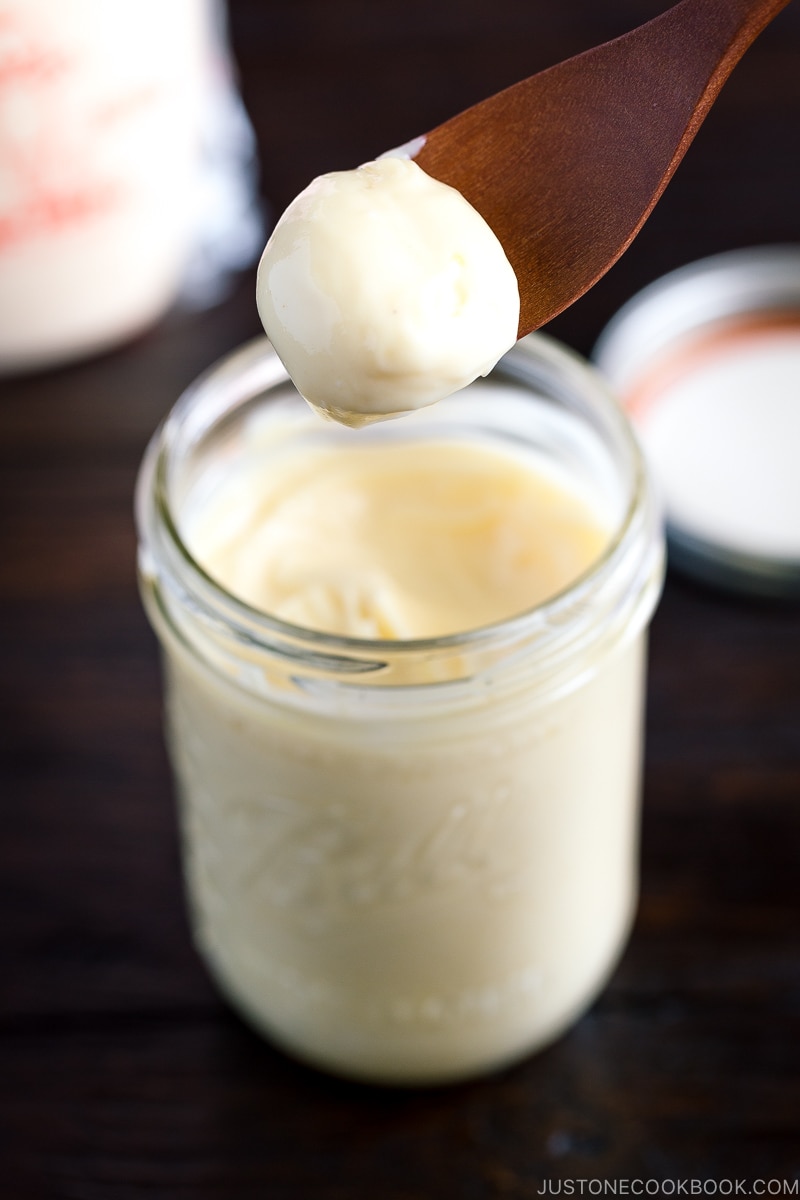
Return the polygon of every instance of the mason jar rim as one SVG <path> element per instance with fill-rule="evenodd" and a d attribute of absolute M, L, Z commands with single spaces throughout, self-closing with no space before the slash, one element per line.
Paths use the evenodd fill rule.
<path fill-rule="evenodd" d="M 510 617 L 456 633 L 413 639 L 375 639 L 330 633 L 300 626 L 254 607 L 237 597 L 211 576 L 194 557 L 182 537 L 169 500 L 169 471 L 178 440 L 203 402 L 217 389 L 220 396 L 211 418 L 199 430 L 207 433 L 222 415 L 273 387 L 290 382 L 289 376 L 266 337 L 258 336 L 216 361 L 187 388 L 155 432 L 147 448 L 136 485 L 136 511 L 143 573 L 159 575 L 158 549 L 166 553 L 172 573 L 180 577 L 181 589 L 191 608 L 227 628 L 251 648 L 294 657 L 304 648 L 322 661 L 329 655 L 332 663 L 340 664 L 343 656 L 351 660 L 411 656 L 442 650 L 477 649 L 489 642 L 511 643 L 539 628 L 562 629 L 570 610 L 582 611 L 585 599 L 611 576 L 636 536 L 637 515 L 650 496 L 645 465 L 629 421 L 600 375 L 576 353 L 544 333 L 536 332 L 523 337 L 494 368 L 507 379 L 526 384 L 525 363 L 543 365 L 567 375 L 567 382 L 601 400 L 603 421 L 624 453 L 630 468 L 630 485 L 624 512 L 601 556 L 569 584 L 548 599 Z"/>

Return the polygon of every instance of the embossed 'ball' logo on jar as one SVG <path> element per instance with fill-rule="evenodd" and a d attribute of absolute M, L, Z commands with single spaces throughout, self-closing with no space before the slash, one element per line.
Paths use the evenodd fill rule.
<path fill-rule="evenodd" d="M 346 802 L 331 802 L 323 812 L 309 811 L 308 803 L 270 794 L 256 798 L 231 798 L 222 834 L 218 827 L 202 844 L 211 845 L 222 835 L 228 842 L 225 859 L 237 862 L 236 889 L 240 899 L 283 910 L 311 932 L 323 933 L 340 921 L 351 921 L 355 911 L 412 902 L 436 892 L 479 887 L 488 900 L 497 900 L 515 890 L 516 871 L 507 851 L 498 852 L 496 828 L 513 796 L 509 784 L 501 780 L 487 793 L 485 788 L 435 812 L 421 830 L 393 835 L 383 799 L 370 819 L 353 820 Z M 213 877 L 213 860 L 206 864 Z"/>

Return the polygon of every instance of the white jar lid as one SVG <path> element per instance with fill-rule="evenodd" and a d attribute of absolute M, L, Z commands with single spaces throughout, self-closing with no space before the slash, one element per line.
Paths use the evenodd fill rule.
<path fill-rule="evenodd" d="M 663 500 L 672 564 L 700 578 L 737 589 L 768 595 L 800 595 L 800 246 L 776 246 L 725 253 L 681 268 L 650 285 L 628 302 L 606 327 L 592 355 L 597 367 L 606 376 L 631 416 Z"/>

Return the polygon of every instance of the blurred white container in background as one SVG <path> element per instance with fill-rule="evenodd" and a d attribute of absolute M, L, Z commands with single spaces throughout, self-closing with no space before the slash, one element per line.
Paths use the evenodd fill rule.
<path fill-rule="evenodd" d="M 84 356 L 131 337 L 160 317 L 181 291 L 201 304 L 217 298 L 221 272 L 244 265 L 258 251 L 262 239 L 252 180 L 253 137 L 233 84 L 224 33 L 224 9 L 209 0 L 0 0 L 0 370 L 28 369 Z"/>

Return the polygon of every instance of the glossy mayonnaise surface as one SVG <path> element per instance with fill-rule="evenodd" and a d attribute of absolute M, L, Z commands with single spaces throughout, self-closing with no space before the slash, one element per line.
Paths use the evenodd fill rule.
<path fill-rule="evenodd" d="M 359 638 L 408 640 L 456 634 L 515 616 L 553 596 L 581 575 L 601 555 L 609 533 L 577 487 L 526 457 L 468 441 L 366 444 L 356 438 L 351 445 L 301 447 L 271 456 L 268 465 L 255 458 L 219 482 L 186 525 L 187 542 L 204 568 L 233 594 L 258 609 L 307 628 Z"/>
<path fill-rule="evenodd" d="M 486 374 L 517 339 L 519 296 L 516 275 L 491 227 L 458 191 L 430 177 L 410 159 L 385 158 L 351 171 L 336 172 L 316 178 L 292 203 L 280 219 L 264 251 L 258 274 L 257 303 L 264 328 L 301 394 L 316 408 L 352 426 L 428 405 Z"/>

